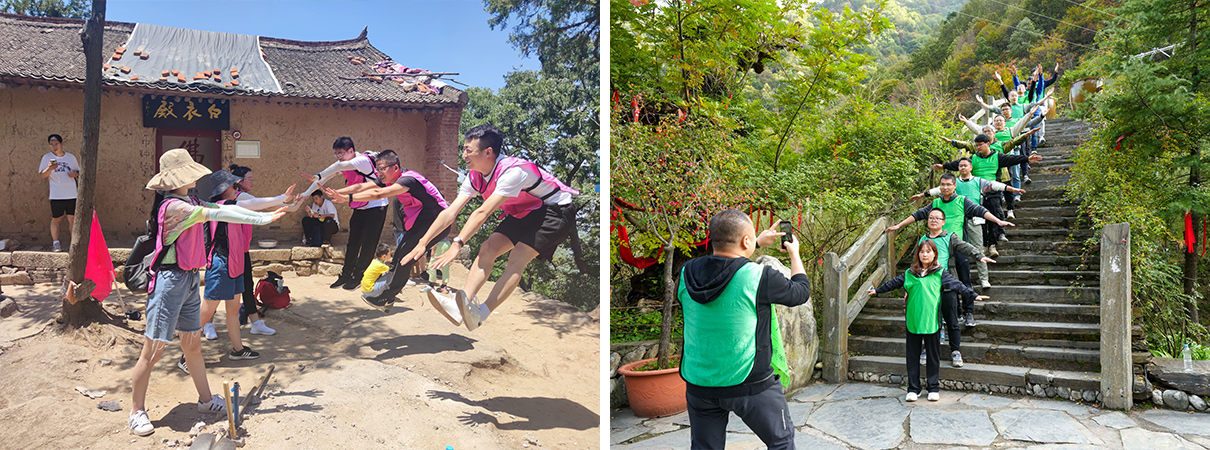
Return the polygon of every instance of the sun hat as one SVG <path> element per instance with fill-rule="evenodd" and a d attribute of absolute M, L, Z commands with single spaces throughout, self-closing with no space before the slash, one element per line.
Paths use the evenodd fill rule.
<path fill-rule="evenodd" d="M 208 197 L 210 199 L 218 197 L 234 184 L 242 180 L 242 178 L 237 176 L 226 170 L 219 170 L 219 171 L 212 173 L 209 178 L 212 188 Z"/>
<path fill-rule="evenodd" d="M 146 184 L 146 189 L 163 190 L 169 191 L 178 189 L 196 181 L 200 178 L 211 173 L 209 169 L 193 160 L 188 151 L 182 148 L 170 150 L 162 154 L 159 161 L 160 171 Z"/>

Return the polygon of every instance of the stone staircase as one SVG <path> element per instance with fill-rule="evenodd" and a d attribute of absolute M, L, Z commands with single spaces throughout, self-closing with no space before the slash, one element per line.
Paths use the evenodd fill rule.
<path fill-rule="evenodd" d="M 942 340 L 942 389 L 1010 393 L 1091 401 L 1098 400 L 1100 367 L 1099 247 L 1093 245 L 1091 253 L 1084 253 L 1084 241 L 1097 238 L 1092 232 L 1079 229 L 1077 206 L 1062 199 L 1074 148 L 1090 135 L 1089 125 L 1068 119 L 1047 120 L 1047 141 L 1039 150 L 1044 160 L 1031 166 L 1032 183 L 1024 186 L 1027 192 L 1016 205 L 1014 227 L 1006 229 L 1010 242 L 1000 242 L 998 263 L 988 265 L 992 288 L 982 291 L 992 299 L 975 303 L 976 327 L 963 330 L 962 352 L 966 365 L 956 369 L 949 364 L 947 341 Z M 851 379 L 887 382 L 903 382 L 897 375 L 906 374 L 902 291 L 899 296 L 884 295 L 872 298 L 850 326 L 849 351 L 849 375 Z M 907 267 L 907 259 L 897 266 L 900 271 Z"/>

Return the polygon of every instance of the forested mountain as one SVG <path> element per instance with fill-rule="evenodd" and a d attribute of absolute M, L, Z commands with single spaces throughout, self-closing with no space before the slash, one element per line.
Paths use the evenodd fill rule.
<path fill-rule="evenodd" d="M 894 25 L 896 29 L 885 32 L 874 38 L 866 53 L 876 58 L 876 65 L 893 64 L 904 59 L 930 41 L 934 30 L 948 15 L 962 7 L 968 0 L 888 0 L 883 11 L 883 16 L 889 19 Z M 877 0 L 825 0 L 817 5 L 834 12 L 842 11 L 846 5 L 855 11 L 864 7 L 875 8 L 879 5 Z"/>

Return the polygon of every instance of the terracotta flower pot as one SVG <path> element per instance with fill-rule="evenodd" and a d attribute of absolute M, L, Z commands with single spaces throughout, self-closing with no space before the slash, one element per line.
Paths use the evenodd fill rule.
<path fill-rule="evenodd" d="M 660 370 L 638 371 L 634 370 L 656 359 L 646 359 L 627 364 L 619 367 L 618 372 L 625 377 L 627 395 L 630 406 L 634 413 L 640 417 L 649 418 L 670 416 L 685 411 L 687 407 L 685 394 L 686 386 L 684 381 L 679 374 L 679 367 Z"/>

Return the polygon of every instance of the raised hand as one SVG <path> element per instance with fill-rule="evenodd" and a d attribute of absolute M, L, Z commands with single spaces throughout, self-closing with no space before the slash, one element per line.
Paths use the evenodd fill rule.
<path fill-rule="evenodd" d="M 989 257 L 984 257 L 979 261 L 986 263 L 995 263 L 997 262 Z"/>
<path fill-rule="evenodd" d="M 322 187 L 325 194 L 333 203 L 337 203 L 340 204 L 349 202 L 348 196 L 341 195 L 337 193 L 334 189 L 327 187 Z"/>
<path fill-rule="evenodd" d="M 1002 77 L 998 71 L 994 71 L 993 74 L 994 78 L 1002 83 L 1003 83 Z"/>
<path fill-rule="evenodd" d="M 286 214 L 287 210 L 288 210 L 288 206 L 283 206 L 271 212 L 271 217 L 270 222 L 275 221 L 279 219 Z"/>
<path fill-rule="evenodd" d="M 962 114 L 959 114 L 958 117 L 961 120 L 959 121 L 965 122 L 969 119 L 968 118 Z"/>
<path fill-rule="evenodd" d="M 918 200 L 924 197 L 926 195 L 923 193 L 919 193 L 909 197 L 909 200 L 914 201 Z"/>
<path fill-rule="evenodd" d="M 315 182 L 319 180 L 317 176 L 317 174 L 311 173 L 300 173 L 300 176 L 305 179 L 306 179 L 310 182 Z"/>

